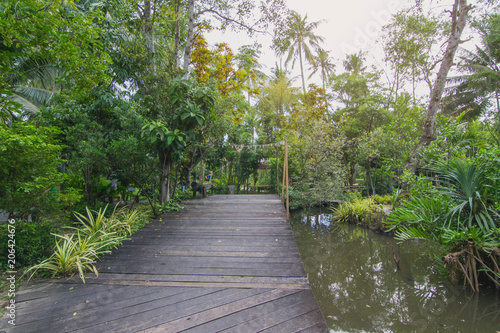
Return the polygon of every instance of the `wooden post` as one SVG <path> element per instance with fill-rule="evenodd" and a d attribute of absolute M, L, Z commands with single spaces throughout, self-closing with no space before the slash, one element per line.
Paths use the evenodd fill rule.
<path fill-rule="evenodd" d="M 289 183 L 288 164 L 288 155 L 287 144 L 287 140 L 285 140 L 285 156 L 286 174 L 286 205 L 287 215 L 287 219 L 288 221 L 290 217 L 289 208 Z"/>
<path fill-rule="evenodd" d="M 282 188 L 281 197 L 281 201 L 284 202 L 285 198 L 284 194 L 285 186 L 285 177 L 286 171 L 285 173 L 286 165 L 286 159 L 284 156 L 284 161 L 282 177 Z"/>
<path fill-rule="evenodd" d="M 278 196 L 279 194 L 279 176 L 278 171 L 279 173 L 279 168 L 278 147 L 276 147 L 276 179 L 277 184 L 275 185 L 277 186 L 276 189 Z"/>

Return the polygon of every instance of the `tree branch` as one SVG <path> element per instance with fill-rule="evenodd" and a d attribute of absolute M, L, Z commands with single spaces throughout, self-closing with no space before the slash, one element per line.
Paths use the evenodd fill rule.
<path fill-rule="evenodd" d="M 246 29 L 251 32 L 253 32 L 272 35 L 271 34 L 271 33 L 267 31 L 264 31 L 258 30 L 253 27 L 249 26 L 244 23 L 232 18 L 226 16 L 211 8 L 206 9 L 199 11 L 201 12 L 196 13 L 196 16 L 198 16 L 205 13 L 211 13 L 217 16 L 222 19 L 233 23 L 241 27 Z"/>
<path fill-rule="evenodd" d="M 38 10 L 30 14 L 27 14 L 21 17 L 18 17 L 17 12 L 17 7 L 19 3 L 19 1 L 17 1 L 14 7 L 14 16 L 16 17 L 16 21 L 24 20 L 25 19 L 42 11 L 44 11 L 51 7 L 53 5 L 54 1 L 55 0 L 51 0 L 49 3 Z"/>

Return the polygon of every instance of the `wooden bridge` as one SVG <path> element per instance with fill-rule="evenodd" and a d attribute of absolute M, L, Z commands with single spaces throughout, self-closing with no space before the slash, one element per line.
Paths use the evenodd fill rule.
<path fill-rule="evenodd" d="M 99 277 L 89 276 L 84 284 L 77 278 L 31 282 L 21 288 L 16 297 L 16 326 L 9 325 L 5 316 L 0 323 L 0 331 L 11 332 L 201 332 L 328 332 L 325 321 L 309 286 L 296 244 L 282 204 L 276 195 L 216 195 L 203 199 L 198 199 L 186 202 L 184 210 L 164 215 L 135 234 L 119 248 L 99 262 Z"/>

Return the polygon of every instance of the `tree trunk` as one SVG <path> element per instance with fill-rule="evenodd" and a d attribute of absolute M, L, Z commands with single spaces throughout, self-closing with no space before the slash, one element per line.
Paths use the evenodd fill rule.
<path fill-rule="evenodd" d="M 299 48 L 299 57 L 301 72 L 302 83 L 303 87 L 303 91 L 304 95 L 306 94 L 305 83 L 303 67 L 302 54 L 302 48 L 300 42 L 298 46 Z"/>
<path fill-rule="evenodd" d="M 91 166 L 87 165 L 86 165 L 83 172 L 84 174 L 85 189 L 85 193 L 86 201 L 89 206 L 94 206 L 95 204 L 95 199 L 93 193 L 93 183 L 92 170 Z"/>
<path fill-rule="evenodd" d="M 146 38 L 146 47 L 148 51 L 152 54 L 151 66 L 153 73 L 156 72 L 156 66 L 154 54 L 153 28 L 152 10 L 151 1 L 149 0 L 144 0 L 144 8 L 142 18 L 143 23 L 144 27 L 144 31 Z"/>
<path fill-rule="evenodd" d="M 428 145 L 434 140 L 435 118 L 441 104 L 441 99 L 445 86 L 448 73 L 453 64 L 454 57 L 460 43 L 461 35 L 466 25 L 468 12 L 471 10 L 472 6 L 467 4 L 467 0 L 456 0 L 451 13 L 452 19 L 452 23 L 450 35 L 445 53 L 431 93 L 430 101 L 428 106 L 422 135 L 417 145 L 406 162 L 406 168 L 411 172 L 415 173 L 418 167 L 419 161 L 418 155 L 423 147 Z"/>
<path fill-rule="evenodd" d="M 187 71 L 190 63 L 190 59 L 193 41 L 194 33 L 194 6 L 195 0 L 189 0 L 188 7 L 188 28 L 185 48 L 184 57 L 183 69 Z"/>
<path fill-rule="evenodd" d="M 175 21 L 175 30 L 176 28 L 175 34 L 174 55 L 174 68 L 177 69 L 179 60 L 178 58 L 179 54 L 180 38 L 180 23 L 179 25 L 180 17 L 180 0 L 176 0 L 174 7 L 174 12 L 176 20 Z"/>
<path fill-rule="evenodd" d="M 170 173 L 172 169 L 173 162 L 170 157 L 170 153 L 171 152 L 159 149 L 159 153 L 160 169 L 161 169 L 160 173 L 159 194 L 159 203 L 162 204 L 170 200 Z"/>

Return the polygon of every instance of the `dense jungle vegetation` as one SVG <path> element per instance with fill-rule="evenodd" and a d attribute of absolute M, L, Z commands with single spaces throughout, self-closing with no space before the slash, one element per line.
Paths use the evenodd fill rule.
<path fill-rule="evenodd" d="M 403 241 L 420 237 L 443 244 L 443 259 L 454 277 L 464 279 L 475 291 L 486 281 L 500 286 L 500 176 L 500 15 L 494 2 L 481 0 L 475 8 L 463 0 L 451 0 L 439 11 L 427 12 L 421 0 L 394 15 L 384 28 L 381 42 L 385 51 L 377 66 L 370 65 L 367 52 L 348 54 L 337 62 L 322 46 L 323 38 L 314 32 L 321 22 L 311 22 L 305 14 L 288 10 L 284 0 L 143 0 L 21 0 L 0 2 L 0 208 L 17 223 L 17 268 L 41 264 L 61 274 L 93 268 L 91 255 L 86 262 L 75 261 L 71 270 L 50 256 L 55 245 L 70 259 L 85 245 L 105 253 L 131 232 L 162 212 L 180 208 L 179 202 L 191 196 L 190 184 L 210 175 L 210 182 L 225 191 L 228 184 L 243 192 L 251 185 L 269 185 L 275 191 L 282 176 L 284 140 L 289 144 L 290 201 L 295 208 L 343 199 L 360 200 L 359 196 L 390 195 L 391 212 L 382 226 Z M 273 31 L 273 50 L 278 60 L 267 74 L 258 60 L 263 47 L 251 43 L 235 51 L 224 41 L 210 46 L 205 39 L 212 29 L 236 29 L 251 36 Z M 463 28 L 472 29 L 480 40 L 473 50 L 459 48 Z M 132 202 L 137 199 L 144 203 L 136 213 L 105 206 L 120 201 Z M 0 253 L 7 253 L 7 224 L 1 225 Z M 298 64 L 301 77 L 294 80 L 289 69 Z M 65 234 L 60 227 L 78 224 L 72 235 Z M 355 219 L 362 220 L 367 210 L 360 210 Z M 377 211 L 380 202 L 365 204 Z M 320 83 L 306 83 L 313 77 Z M 347 191 L 357 189 L 357 196 Z"/>

